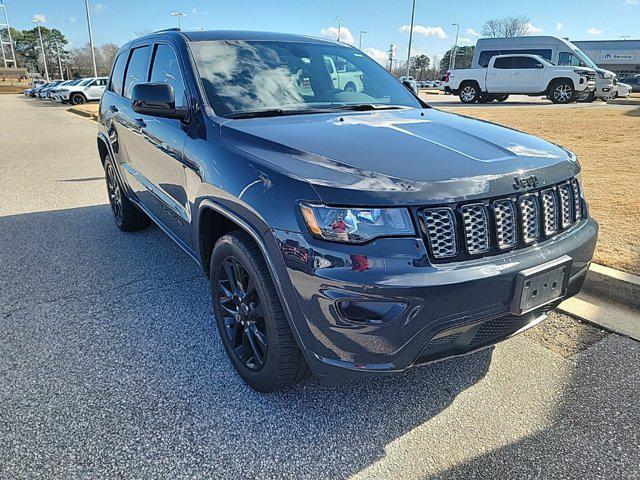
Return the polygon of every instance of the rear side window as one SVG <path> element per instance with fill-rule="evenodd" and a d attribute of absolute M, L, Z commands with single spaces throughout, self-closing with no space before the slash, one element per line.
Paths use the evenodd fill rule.
<path fill-rule="evenodd" d="M 500 54 L 500 52 L 496 50 L 488 50 L 480 52 L 478 63 L 480 67 L 486 68 L 493 57 Z"/>
<path fill-rule="evenodd" d="M 139 83 L 143 83 L 147 82 L 150 49 L 149 46 L 144 46 L 133 50 L 130 58 L 125 77 L 125 81 L 124 85 L 123 94 L 126 98 L 131 98 L 133 87 Z"/>
<path fill-rule="evenodd" d="M 184 83 L 177 58 L 173 48 L 168 45 L 161 44 L 156 47 L 156 51 L 154 57 L 151 76 L 151 82 L 165 83 L 169 84 L 173 87 L 175 96 L 175 103 L 176 107 L 184 106 L 184 102 L 185 90 Z"/>
<path fill-rule="evenodd" d="M 520 69 L 533 69 L 540 68 L 541 62 L 535 58 L 529 57 L 515 57 L 515 68 Z"/>
<path fill-rule="evenodd" d="M 122 95 L 122 89 L 124 73 L 125 68 L 128 55 L 128 51 L 121 53 L 117 58 L 113 67 L 111 77 L 109 88 L 109 91 L 113 92 L 119 95 Z"/>
<path fill-rule="evenodd" d="M 505 58 L 497 58 L 494 63 L 494 68 L 501 69 L 508 69 L 512 68 L 512 61 L 514 57 L 507 57 Z"/>

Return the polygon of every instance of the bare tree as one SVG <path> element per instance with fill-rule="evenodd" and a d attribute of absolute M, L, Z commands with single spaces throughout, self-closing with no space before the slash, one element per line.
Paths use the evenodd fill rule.
<path fill-rule="evenodd" d="M 483 37 L 495 38 L 501 36 L 502 28 L 502 19 L 492 19 L 487 21 L 483 24 L 481 33 Z"/>
<path fill-rule="evenodd" d="M 518 16 L 507 17 L 500 19 L 492 19 L 484 23 L 482 30 L 482 36 L 491 38 L 502 37 L 511 37 L 524 36 L 529 34 L 528 28 L 531 20 L 523 14 Z"/>

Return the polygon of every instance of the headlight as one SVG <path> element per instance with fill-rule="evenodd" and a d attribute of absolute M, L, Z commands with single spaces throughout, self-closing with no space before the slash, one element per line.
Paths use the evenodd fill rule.
<path fill-rule="evenodd" d="M 601 79 L 609 79 L 613 78 L 613 74 L 612 76 L 611 74 L 598 71 L 597 72 L 597 73 Z"/>
<path fill-rule="evenodd" d="M 415 234 L 409 211 L 405 208 L 343 208 L 301 204 L 300 208 L 304 219 L 313 236 L 325 240 L 350 243 L 363 243 L 375 238 L 389 236 L 407 236 Z"/>

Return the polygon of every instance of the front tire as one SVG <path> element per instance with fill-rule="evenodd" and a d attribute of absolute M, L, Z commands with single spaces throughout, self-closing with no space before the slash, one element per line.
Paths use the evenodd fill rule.
<path fill-rule="evenodd" d="M 110 156 L 108 154 L 104 162 L 105 175 L 110 204 L 116 225 L 123 231 L 133 231 L 146 228 L 150 223 L 149 217 L 141 211 L 126 197 L 119 179 L 115 170 L 115 166 Z"/>
<path fill-rule="evenodd" d="M 70 98 L 70 103 L 73 105 L 80 105 L 86 103 L 86 99 L 83 94 L 75 93 L 77 94 L 73 94 Z"/>
<path fill-rule="evenodd" d="M 344 90 L 346 92 L 356 92 L 357 89 L 355 84 L 353 82 L 349 82 L 345 85 Z"/>
<path fill-rule="evenodd" d="M 577 102 L 584 103 L 591 103 L 595 101 L 596 99 L 595 93 L 596 92 L 592 91 L 587 94 L 580 95 L 577 99 Z"/>
<path fill-rule="evenodd" d="M 459 93 L 459 97 L 461 102 L 467 104 L 471 104 L 476 102 L 479 98 L 481 93 L 479 87 L 471 83 L 467 83 L 462 86 Z"/>
<path fill-rule="evenodd" d="M 500 103 L 505 102 L 509 97 L 509 95 L 497 95 L 496 97 L 495 95 L 495 100 Z"/>
<path fill-rule="evenodd" d="M 552 102 L 558 104 L 566 104 L 574 101 L 575 97 L 575 91 L 572 83 L 568 81 L 561 80 L 553 84 L 549 87 L 549 93 L 548 95 Z"/>
<path fill-rule="evenodd" d="M 221 237 L 214 246 L 210 266 L 210 282 L 214 315 L 223 345 L 236 371 L 252 389 L 262 392 L 270 392 L 286 388 L 295 384 L 308 374 L 307 364 L 290 328 L 281 305 L 273 282 L 259 247 L 248 234 L 242 231 L 235 231 Z"/>

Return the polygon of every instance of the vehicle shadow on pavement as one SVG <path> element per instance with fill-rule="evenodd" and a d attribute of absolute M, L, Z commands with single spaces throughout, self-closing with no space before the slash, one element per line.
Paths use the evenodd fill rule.
<path fill-rule="evenodd" d="M 384 458 L 386 445 L 432 418 L 452 403 L 459 394 L 483 378 L 491 362 L 492 350 L 414 369 L 393 376 L 362 380 L 339 386 L 322 386 L 311 377 L 288 391 L 267 395 L 254 392 L 237 377 L 222 347 L 211 313 L 208 282 L 197 265 L 155 226 L 129 235 L 116 229 L 108 204 L 62 210 L 0 217 L 1 304 L 0 369 L 0 464 L 8 477 L 165 477 L 238 477 L 345 478 Z"/>

